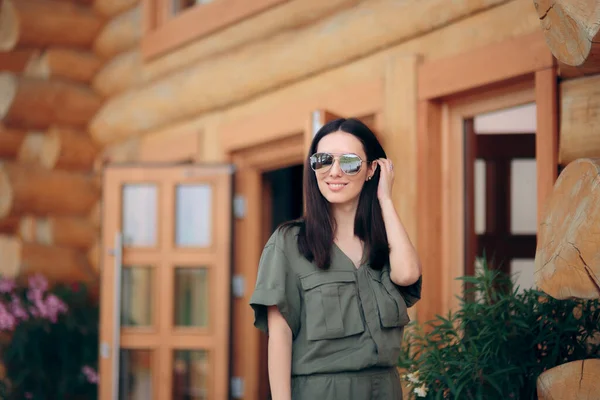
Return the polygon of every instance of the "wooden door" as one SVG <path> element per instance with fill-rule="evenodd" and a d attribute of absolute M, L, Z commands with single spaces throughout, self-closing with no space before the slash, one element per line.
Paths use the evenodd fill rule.
<path fill-rule="evenodd" d="M 103 225 L 103 253 L 101 282 L 100 373 L 99 400 L 130 399 L 134 400 L 223 399 L 228 398 L 229 380 L 231 211 L 232 168 L 228 166 L 160 166 L 108 167 L 104 174 Z"/>

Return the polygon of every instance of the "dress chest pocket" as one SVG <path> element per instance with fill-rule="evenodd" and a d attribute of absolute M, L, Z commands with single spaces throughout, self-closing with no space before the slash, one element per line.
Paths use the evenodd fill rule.
<path fill-rule="evenodd" d="M 303 290 L 306 309 L 306 323 L 307 339 L 312 340 L 335 339 L 358 334 L 364 332 L 364 326 L 359 307 L 356 278 L 354 273 L 347 271 L 317 271 L 300 278 Z"/>
<path fill-rule="evenodd" d="M 372 279 L 372 284 L 377 304 L 381 326 L 384 328 L 395 328 L 407 325 L 410 321 L 406 304 L 401 294 L 391 280 L 387 271 L 370 271 Z"/>

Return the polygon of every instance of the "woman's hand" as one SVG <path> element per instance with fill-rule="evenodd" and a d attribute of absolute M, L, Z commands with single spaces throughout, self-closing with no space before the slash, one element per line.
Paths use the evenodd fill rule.
<path fill-rule="evenodd" d="M 379 201 L 391 199 L 393 182 L 394 178 L 393 165 L 392 160 L 382 158 L 375 161 L 380 168 L 380 175 L 377 194 Z"/>

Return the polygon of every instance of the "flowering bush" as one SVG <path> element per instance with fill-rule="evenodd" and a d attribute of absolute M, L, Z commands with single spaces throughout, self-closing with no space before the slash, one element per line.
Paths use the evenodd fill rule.
<path fill-rule="evenodd" d="M 98 377 L 96 371 L 98 356 L 98 306 L 88 294 L 86 286 L 81 284 L 59 285 L 49 290 L 47 280 L 41 275 L 30 277 L 27 286 L 18 286 L 13 279 L 0 278 L 0 359 L 5 369 L 5 373 L 0 384 L 0 399 L 32 399 L 36 400 L 65 399 L 96 399 Z"/>
<path fill-rule="evenodd" d="M 471 287 L 468 291 L 467 300 L 461 300 L 460 307 L 446 317 L 438 316 L 433 320 L 421 325 L 414 323 L 408 328 L 403 353 L 399 360 L 399 366 L 404 370 L 403 377 L 413 399 L 537 399 L 536 382 L 539 375 L 544 371 L 567 362 L 590 358 L 600 358 L 600 303 L 596 300 L 557 300 L 537 290 L 518 290 L 507 276 L 498 271 L 489 270 L 484 263 L 483 270 L 473 277 L 462 277 Z"/>

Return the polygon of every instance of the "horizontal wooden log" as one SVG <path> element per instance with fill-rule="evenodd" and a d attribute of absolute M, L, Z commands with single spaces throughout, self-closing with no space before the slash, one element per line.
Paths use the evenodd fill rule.
<path fill-rule="evenodd" d="M 540 22 L 549 47 L 554 56 L 565 65 L 574 67 L 584 74 L 595 74 L 600 72 L 600 1 L 596 0 L 534 0 L 535 7 L 540 18 Z"/>
<path fill-rule="evenodd" d="M 538 288 L 553 297 L 559 299 L 575 298 L 592 299 L 600 298 L 600 237 L 597 230 L 600 225 L 600 158 L 596 159 L 580 159 L 571 163 L 561 172 L 546 207 L 547 212 L 539 227 L 538 244 L 535 259 L 535 280 Z"/>
<path fill-rule="evenodd" d="M 93 282 L 97 280 L 97 276 L 92 272 L 85 254 L 79 250 L 75 249 L 52 246 L 46 246 L 34 243 L 27 243 L 13 236 L 0 235 L 0 272 L 2 276 L 15 278 L 24 280 L 28 277 L 39 273 L 44 275 L 48 280 L 50 284 L 76 282 Z"/>
<path fill-rule="evenodd" d="M 102 99 L 87 86 L 60 80 L 47 80 L 36 78 L 18 77 L 11 73 L 0 73 L 0 119 L 5 125 L 28 129 L 45 129 L 52 125 L 64 125 L 78 127 L 85 127 L 89 121 L 101 106 Z"/>
<path fill-rule="evenodd" d="M 102 221 L 102 203 L 103 202 L 99 201 L 94 204 L 94 205 L 91 209 L 91 210 L 88 216 L 88 220 L 94 227 L 99 228 L 100 228 Z"/>
<path fill-rule="evenodd" d="M 97 73 L 93 79 L 92 84 L 93 89 L 99 93 L 104 97 L 111 97 L 132 87 L 138 84 L 140 80 L 140 73 L 143 68 L 143 61 L 138 50 L 133 49 L 119 54 L 106 63 L 102 69 Z"/>
<path fill-rule="evenodd" d="M 341 10 L 355 5 L 359 0 L 331 0 L 325 2 L 321 0 L 304 0 L 288 2 L 265 11 L 213 34 L 200 39 L 184 47 L 177 49 L 149 62 L 145 62 L 140 50 L 136 47 L 126 52 L 121 53 L 110 60 L 96 76 L 93 85 L 94 89 L 105 96 L 112 96 L 129 88 L 149 82 L 180 68 L 186 62 L 197 62 L 208 57 L 225 52 L 235 47 L 241 46 L 287 30 L 298 29 Z"/>
<path fill-rule="evenodd" d="M 87 250 L 96 243 L 100 231 L 95 227 L 85 218 L 67 217 L 37 217 L 29 215 L 21 218 L 19 225 L 19 236 L 23 241 L 53 246 L 70 247 L 88 251 Z"/>
<path fill-rule="evenodd" d="M 537 394 L 539 400 L 552 400 L 556 399 L 565 400 L 593 400 L 597 399 L 600 392 L 600 359 L 585 359 L 566 363 L 547 370 L 540 374 L 537 380 Z"/>
<path fill-rule="evenodd" d="M 130 9 L 136 5 L 141 1 L 139 0 L 93 0 L 93 9 L 99 14 L 105 17 L 111 17 L 122 13 Z"/>
<path fill-rule="evenodd" d="M 353 8 L 339 13 L 323 21 L 295 31 L 282 33 L 255 44 L 250 44 L 191 65 L 147 86 L 123 93 L 109 100 L 94 118 L 90 126 L 92 136 L 100 143 L 109 143 L 165 126 L 173 122 L 248 99 L 259 94 L 364 56 L 384 47 L 421 35 L 504 2 L 505 0 L 448 2 L 444 0 L 435 0 L 400 2 L 393 0 L 375 0 L 362 3 Z M 316 48 L 327 57 L 306 57 L 306 49 Z M 428 15 L 427 24 L 418 18 L 397 19 L 399 15 Z M 339 42 L 345 38 L 360 38 L 360 40 L 345 40 L 342 47 Z M 244 66 L 244 73 L 239 73 L 240 64 Z"/>
<path fill-rule="evenodd" d="M 565 165 L 579 158 L 593 158 L 600 157 L 600 76 L 593 76 L 560 82 L 560 89 L 561 104 L 560 111 L 559 150 L 559 164 Z"/>
<path fill-rule="evenodd" d="M 31 59 L 23 72 L 25 76 L 47 79 L 52 78 L 60 78 L 85 83 L 90 82 L 101 66 L 101 61 L 97 56 L 90 52 L 65 48 L 50 48 L 38 56 Z"/>
<path fill-rule="evenodd" d="M 87 7 L 69 3 L 43 0 L 4 0 L 0 12 L 0 51 L 9 51 L 18 47 L 45 47 L 55 45 L 82 48 L 89 48 L 100 31 L 103 24 L 102 19 Z"/>
<path fill-rule="evenodd" d="M 30 49 L 19 49 L 8 52 L 0 52 L 0 71 L 5 71 L 19 73 L 23 72 L 30 61 L 38 55 L 39 51 Z"/>
<path fill-rule="evenodd" d="M 17 162 L 21 165 L 40 166 L 40 159 L 43 145 L 45 141 L 45 133 L 33 131 L 34 132 L 28 132 L 23 141 L 19 150 L 17 157 Z"/>
<path fill-rule="evenodd" d="M 0 158 L 4 158 L 11 159 L 16 158 L 18 154 L 27 132 L 22 130 L 10 129 L 0 124 Z"/>
<path fill-rule="evenodd" d="M 89 249 L 87 252 L 87 258 L 92 270 L 95 273 L 99 275 L 100 274 L 101 252 L 101 244 L 99 238 Z"/>
<path fill-rule="evenodd" d="M 18 231 L 20 220 L 21 219 L 17 216 L 11 216 L 6 218 L 0 219 L 0 233 L 5 234 L 14 234 Z"/>
<path fill-rule="evenodd" d="M 1 163 L 0 168 L 0 220 L 10 215 L 22 215 L 30 213 L 38 215 L 65 215 L 84 216 L 88 214 L 91 208 L 99 198 L 100 192 L 95 178 L 79 173 L 74 173 L 66 171 L 51 171 L 40 167 L 22 166 L 12 163 Z"/>
<path fill-rule="evenodd" d="M 142 35 L 141 20 L 141 6 L 137 6 L 111 19 L 104 27 L 96 39 L 93 47 L 96 54 L 105 59 L 109 59 L 120 53 L 124 52 L 133 48 L 139 44 Z"/>
<path fill-rule="evenodd" d="M 40 155 L 40 164 L 46 168 L 55 169 L 63 169 L 88 171 L 92 169 L 93 165 L 98 149 L 90 137 L 86 132 L 73 130 L 74 129 L 52 127 L 46 133 Z"/>

